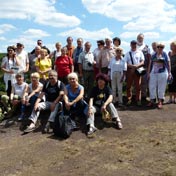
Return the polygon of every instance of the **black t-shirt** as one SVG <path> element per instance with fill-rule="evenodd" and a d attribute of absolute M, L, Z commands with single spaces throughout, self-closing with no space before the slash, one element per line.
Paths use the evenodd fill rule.
<path fill-rule="evenodd" d="M 50 83 L 48 84 L 46 83 L 43 88 L 43 90 L 41 91 L 45 93 L 46 101 L 52 102 L 56 100 L 56 99 L 59 95 L 60 91 L 64 91 L 64 85 L 61 81 L 59 87 L 58 85 L 58 81 L 55 85 L 51 85 Z"/>
<path fill-rule="evenodd" d="M 94 105 L 100 107 L 104 104 L 104 102 L 108 99 L 109 95 L 112 95 L 112 91 L 110 87 L 106 86 L 105 85 L 104 89 L 99 89 L 97 85 L 95 88 L 94 86 L 90 94 L 90 98 L 93 98 L 94 99 L 93 104 Z"/>

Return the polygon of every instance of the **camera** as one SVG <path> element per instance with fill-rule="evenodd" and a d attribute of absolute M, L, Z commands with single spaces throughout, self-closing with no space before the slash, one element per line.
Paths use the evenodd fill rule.
<path fill-rule="evenodd" d="M 90 67 L 93 65 L 91 64 L 93 63 L 89 62 L 86 64 Z"/>

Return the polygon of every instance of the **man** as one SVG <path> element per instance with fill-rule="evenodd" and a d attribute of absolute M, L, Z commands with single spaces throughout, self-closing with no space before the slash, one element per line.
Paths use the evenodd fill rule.
<path fill-rule="evenodd" d="M 50 53 L 50 50 L 45 46 L 43 46 L 43 42 L 40 38 L 38 41 L 37 39 L 37 46 L 41 47 L 42 49 L 46 49 L 49 56 Z M 35 49 L 33 49 L 30 54 L 34 54 L 35 53 Z"/>
<path fill-rule="evenodd" d="M 82 38 L 78 38 L 77 41 L 77 46 L 74 50 L 73 55 L 74 69 L 75 72 L 79 73 L 78 61 L 79 55 L 83 50 L 83 39 Z"/>
<path fill-rule="evenodd" d="M 94 60 L 94 56 L 92 52 L 90 51 L 91 47 L 91 43 L 90 42 L 86 42 L 85 44 L 85 48 L 83 52 L 81 53 L 80 53 L 78 61 L 79 67 L 79 74 L 80 72 L 79 76 L 84 79 L 83 80 L 84 83 L 85 93 L 87 93 L 87 95 L 93 86 L 94 74 L 94 69 L 93 71 L 94 65 L 95 64 L 97 63 Z"/>
<path fill-rule="evenodd" d="M 105 40 L 105 44 L 106 44 L 104 48 L 101 51 L 98 57 L 99 63 L 99 71 L 105 74 L 108 74 L 108 68 L 111 58 L 115 56 L 115 51 L 113 47 L 112 46 L 112 40 L 110 38 L 106 38 Z"/>
<path fill-rule="evenodd" d="M 144 65 L 144 57 L 143 53 L 139 50 L 137 48 L 137 41 L 133 40 L 132 40 L 130 44 L 131 48 L 131 50 L 125 54 L 125 59 L 127 63 L 127 98 L 128 100 L 127 105 L 131 105 L 132 101 L 132 94 L 131 89 L 133 84 L 135 86 L 136 100 L 138 106 L 142 105 L 141 104 L 141 76 L 138 76 L 135 72 L 136 69 Z"/>
<path fill-rule="evenodd" d="M 73 38 L 72 37 L 68 37 L 67 40 L 67 45 L 65 46 L 67 49 L 67 55 L 72 58 L 73 58 L 73 54 L 75 47 L 73 45 Z"/>
<path fill-rule="evenodd" d="M 53 70 L 52 69 L 49 73 L 49 81 L 45 84 L 41 93 L 37 99 L 35 103 L 34 108 L 30 117 L 29 118 L 29 119 L 31 122 L 29 126 L 23 131 L 25 132 L 29 132 L 33 131 L 36 127 L 36 123 L 40 114 L 40 111 L 50 109 L 51 111 L 48 121 L 44 130 L 45 130 L 46 133 L 49 129 L 50 123 L 53 123 L 55 119 L 56 114 L 57 114 L 59 109 L 61 105 L 61 101 L 63 97 L 64 93 L 64 84 L 57 79 L 57 72 Z M 45 101 L 41 103 L 41 99 L 42 101 L 45 96 Z"/>
<path fill-rule="evenodd" d="M 111 87 L 107 86 L 108 82 L 107 76 L 104 74 L 101 73 L 97 75 L 96 80 L 97 84 L 91 91 L 89 102 L 88 117 L 87 121 L 88 129 L 88 136 L 92 134 L 96 131 L 96 128 L 94 124 L 95 114 L 96 113 L 103 113 L 107 110 L 110 114 L 112 118 L 112 120 L 116 122 L 116 126 L 118 129 L 122 129 L 123 127 L 117 111 L 112 102 L 113 98 Z"/>
<path fill-rule="evenodd" d="M 41 47 L 37 45 L 35 48 L 35 50 L 34 54 L 30 55 L 29 58 L 29 67 L 30 73 L 36 72 L 37 71 L 36 68 L 35 63 L 38 57 L 39 59 L 40 57 L 40 53 Z"/>
<path fill-rule="evenodd" d="M 96 64 L 94 68 L 94 75 L 96 78 L 96 76 L 99 72 L 99 57 L 98 57 L 100 53 L 104 48 L 105 43 L 104 40 L 98 40 L 97 43 L 97 48 L 93 51 L 94 57 L 95 62 L 96 60 Z"/>
<path fill-rule="evenodd" d="M 149 61 L 151 57 L 150 50 L 148 46 L 148 45 L 145 44 L 144 39 L 144 34 L 140 33 L 137 37 L 137 46 L 138 50 L 142 51 L 144 55 L 145 60 L 144 61 L 144 66 L 146 69 L 146 70 L 148 69 Z M 147 74 L 146 74 L 142 76 L 141 85 L 141 92 L 142 100 L 144 100 L 145 102 L 147 95 L 148 85 Z"/>
<path fill-rule="evenodd" d="M 29 61 L 28 54 L 24 49 L 24 45 L 20 43 L 17 43 L 16 55 L 18 58 L 20 63 L 19 72 L 23 74 L 27 73 L 29 69 Z"/>

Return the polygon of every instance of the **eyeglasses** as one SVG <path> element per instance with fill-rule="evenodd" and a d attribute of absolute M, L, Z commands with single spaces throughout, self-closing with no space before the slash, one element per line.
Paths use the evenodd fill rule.
<path fill-rule="evenodd" d="M 8 52 L 13 51 L 12 49 L 9 49 Z"/>
<path fill-rule="evenodd" d="M 163 49 L 165 47 L 161 46 L 157 46 L 158 50 L 159 48 Z"/>

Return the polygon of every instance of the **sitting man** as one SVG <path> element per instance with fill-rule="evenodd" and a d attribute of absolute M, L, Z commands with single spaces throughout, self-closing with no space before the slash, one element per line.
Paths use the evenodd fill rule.
<path fill-rule="evenodd" d="M 107 110 L 110 114 L 112 118 L 113 121 L 116 121 L 116 125 L 118 129 L 122 129 L 122 127 L 123 127 L 117 111 L 112 102 L 113 98 L 112 91 L 107 85 L 108 84 L 108 80 L 105 74 L 100 73 L 100 74 L 97 75 L 96 80 L 97 84 L 92 90 L 90 95 L 89 106 L 87 124 L 89 129 L 87 134 L 89 135 L 93 134 L 96 130 L 96 128 L 94 125 L 94 114 L 98 112 L 99 113 L 103 113 Z"/>
<path fill-rule="evenodd" d="M 40 110 L 45 110 L 50 109 L 51 111 L 48 121 L 45 128 L 45 131 L 49 131 L 48 130 L 50 123 L 54 122 L 55 118 L 56 115 L 61 105 L 61 101 L 63 97 L 64 93 L 64 84 L 60 81 L 58 80 L 57 76 L 57 72 L 53 70 L 49 71 L 49 80 L 44 86 L 42 91 L 37 99 L 35 103 L 34 108 L 30 117 L 29 118 L 29 119 L 31 122 L 29 126 L 23 131 L 26 132 L 30 132 L 34 130 L 36 126 L 35 125 L 39 116 L 40 112 Z M 45 96 L 45 101 L 41 102 L 41 101 Z"/>

